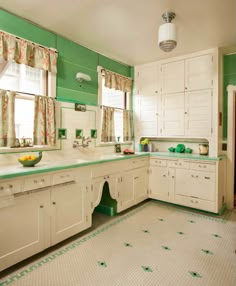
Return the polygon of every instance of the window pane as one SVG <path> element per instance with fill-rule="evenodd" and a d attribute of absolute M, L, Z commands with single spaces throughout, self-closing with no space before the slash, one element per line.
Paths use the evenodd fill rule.
<path fill-rule="evenodd" d="M 108 88 L 106 88 L 103 84 L 102 95 L 102 105 L 104 105 L 117 108 L 124 108 L 124 92 L 121 91 Z"/>
<path fill-rule="evenodd" d="M 0 88 L 3 89 L 16 91 L 28 93 L 31 93 L 39 95 L 44 95 L 44 75 L 45 71 L 27 66 L 23 64 L 17 64 L 14 62 L 9 62 L 5 71 L 0 81 Z"/>
<path fill-rule="evenodd" d="M 16 98 L 15 107 L 15 117 L 16 137 L 19 138 L 23 138 L 21 137 L 29 138 L 33 138 L 33 128 L 34 108 L 34 101 L 32 96 L 30 99 L 26 99 Z"/>

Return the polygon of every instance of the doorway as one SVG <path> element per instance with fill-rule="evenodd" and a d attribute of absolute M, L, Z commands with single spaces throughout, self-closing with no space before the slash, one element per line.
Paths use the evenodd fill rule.
<path fill-rule="evenodd" d="M 236 195 L 235 187 L 236 183 L 235 177 L 235 173 L 236 165 L 235 167 L 236 157 L 236 152 L 235 148 L 236 146 L 235 142 L 236 128 L 236 86 L 230 85 L 227 87 L 228 95 L 228 114 L 227 119 L 228 117 L 227 139 L 227 174 L 226 199 L 227 207 L 230 209 L 236 207 L 235 195 Z"/>

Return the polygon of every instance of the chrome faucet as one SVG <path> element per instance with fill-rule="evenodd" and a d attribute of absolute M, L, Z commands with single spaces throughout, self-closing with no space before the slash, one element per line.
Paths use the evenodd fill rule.
<path fill-rule="evenodd" d="M 82 140 L 82 147 L 88 147 L 90 142 L 91 142 L 91 138 L 89 137 L 85 138 L 83 135 Z"/>
<path fill-rule="evenodd" d="M 76 149 L 80 147 L 88 147 L 90 142 L 91 142 L 91 138 L 89 137 L 86 138 L 84 135 L 81 139 L 82 139 L 82 140 L 81 144 L 79 140 L 74 140 L 72 146 L 75 150 Z"/>

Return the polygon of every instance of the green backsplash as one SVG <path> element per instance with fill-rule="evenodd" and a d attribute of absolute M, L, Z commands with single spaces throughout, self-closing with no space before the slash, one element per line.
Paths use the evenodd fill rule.
<path fill-rule="evenodd" d="M 230 85 L 236 85 L 236 54 L 232 54 L 230 55 L 225 55 L 223 60 L 224 64 L 223 69 L 224 70 L 223 75 L 223 138 L 226 139 L 227 137 L 227 110 L 228 106 L 227 101 L 228 100 L 227 93 L 227 86 Z"/>
<path fill-rule="evenodd" d="M 52 47 L 57 49 L 59 54 L 58 57 L 57 92 L 57 99 L 63 101 L 84 103 L 90 105 L 97 105 L 98 99 L 98 81 L 97 66 L 99 65 L 110 70 L 121 74 L 125 76 L 132 76 L 132 67 L 115 61 L 93 51 L 51 32 L 9 13 L 4 10 L 0 9 L 0 29 L 48 47 Z M 85 73 L 91 76 L 92 81 L 79 83 L 75 78 L 77 72 Z"/>

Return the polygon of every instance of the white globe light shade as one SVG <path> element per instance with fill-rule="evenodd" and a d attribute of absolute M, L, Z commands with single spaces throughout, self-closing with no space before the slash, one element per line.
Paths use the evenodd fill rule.
<path fill-rule="evenodd" d="M 168 52 L 172 51 L 176 46 L 177 44 L 177 35 L 176 28 L 175 24 L 171 23 L 166 23 L 159 26 L 159 38 L 158 40 L 159 46 L 163 51 Z"/>

